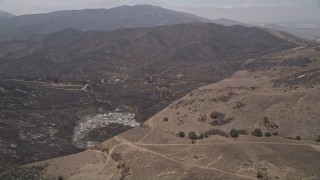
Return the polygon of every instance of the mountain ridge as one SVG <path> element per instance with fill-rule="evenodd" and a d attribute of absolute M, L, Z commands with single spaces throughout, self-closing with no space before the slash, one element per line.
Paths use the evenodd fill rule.
<path fill-rule="evenodd" d="M 155 61 L 168 61 L 164 64 L 192 62 L 199 58 L 199 62 L 206 60 L 224 58 L 265 51 L 275 47 L 280 48 L 293 43 L 291 43 L 272 35 L 265 31 L 256 27 L 232 26 L 228 27 L 210 23 L 196 23 L 194 24 L 182 24 L 167 26 L 150 27 L 133 29 L 123 29 L 112 31 L 90 31 L 84 32 L 70 28 L 54 33 L 37 42 L 34 46 L 28 48 L 36 51 L 30 54 L 30 50 L 26 51 L 21 60 L 17 59 L 8 63 L 3 63 L 1 69 L 1 75 L 7 77 L 11 76 L 9 65 L 11 63 L 23 63 L 25 66 L 15 66 L 15 73 L 21 73 L 25 75 L 37 74 L 41 71 L 48 73 L 55 71 L 49 65 L 47 70 L 46 68 L 35 67 L 30 71 L 24 68 L 35 66 L 45 62 L 50 64 L 55 61 L 45 54 L 49 53 L 56 57 L 60 57 L 61 62 L 78 64 L 79 60 L 74 59 L 92 58 L 96 60 L 100 57 L 100 61 L 113 62 L 118 63 L 123 62 L 127 55 L 146 58 L 150 60 L 149 65 L 156 66 L 151 63 L 160 63 Z M 64 73 L 70 72 L 81 67 L 73 67 L 66 72 L 57 71 L 52 75 L 62 74 L 70 76 Z M 106 52 L 106 49 L 113 49 L 111 54 Z M 251 40 L 246 37 L 254 37 L 257 39 Z M 154 59 L 151 61 L 151 56 L 159 56 Z M 10 59 L 10 56 L 2 59 Z M 42 60 L 36 63 L 36 59 Z M 30 55 L 35 57 L 30 59 Z M 19 67 L 25 67 L 20 70 Z M 96 68 L 101 69 L 102 66 Z M 33 63 L 28 61 L 34 61 Z"/>
<path fill-rule="evenodd" d="M 20 40 L 33 39 L 38 39 L 46 35 L 68 28 L 72 28 L 83 31 L 94 30 L 98 30 L 107 31 L 126 28 L 153 27 L 152 26 L 180 24 L 178 23 L 200 22 L 208 21 L 210 20 L 193 15 L 176 11 L 170 10 L 155 6 L 138 5 L 136 6 L 122 6 L 109 9 L 94 9 L 74 10 L 58 11 L 50 13 L 26 15 L 19 16 L 3 21 L 0 30 L 0 41 Z"/>
<path fill-rule="evenodd" d="M 204 22 L 218 23 L 224 25 L 233 25 L 238 24 L 243 25 L 245 24 L 231 20 L 212 20 L 188 13 L 167 9 L 161 7 L 149 5 L 141 5 L 129 6 L 125 5 L 108 9 L 93 9 L 73 10 L 57 11 L 49 13 L 35 14 L 23 15 L 4 20 L 0 29 L 0 42 L 15 40 L 38 40 L 52 33 L 68 28 L 73 28 L 82 31 L 96 30 L 109 31 L 126 28 L 150 27 L 168 25 L 187 23 Z"/>

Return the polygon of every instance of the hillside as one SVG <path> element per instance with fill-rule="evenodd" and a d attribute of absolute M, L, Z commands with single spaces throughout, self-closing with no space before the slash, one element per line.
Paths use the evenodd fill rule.
<path fill-rule="evenodd" d="M 320 141 L 319 101 L 320 85 L 320 54 L 319 47 L 298 47 L 290 50 L 272 53 L 256 58 L 249 58 L 244 62 L 239 70 L 230 77 L 216 83 L 198 88 L 170 105 L 147 121 L 143 125 L 116 136 L 89 150 L 76 154 L 27 165 L 7 172 L 1 177 L 31 177 L 35 179 L 44 178 L 55 179 L 59 177 L 66 179 L 147 179 L 151 177 L 157 179 L 256 179 L 257 177 L 269 179 L 318 179 L 320 175 L 320 144 L 314 140 Z M 230 137 L 229 132 L 233 127 L 241 136 L 235 139 Z M 253 132 L 257 127 L 262 133 Z"/>
<path fill-rule="evenodd" d="M 251 26 L 251 25 L 237 21 L 229 19 L 223 18 L 218 18 L 220 19 L 216 19 L 212 21 L 213 23 L 220 24 L 226 26 L 242 25 L 243 26 Z"/>
<path fill-rule="evenodd" d="M 24 15 L 9 19 L 5 21 L 1 22 L 0 33 L 0 42 L 14 40 L 19 40 L 40 39 L 45 36 L 58 31 L 68 28 L 76 29 L 81 31 L 96 30 L 108 31 L 112 30 L 128 28 L 153 27 L 154 26 L 168 25 L 184 23 L 201 22 L 208 22 L 210 20 L 189 14 L 166 9 L 160 7 L 148 5 L 136 5 L 134 6 L 122 6 L 109 9 L 90 9 L 78 10 L 60 11 L 44 14 L 40 14 Z"/>
<path fill-rule="evenodd" d="M 239 69 L 246 59 L 260 57 L 271 52 L 275 52 L 299 46 L 298 44 L 287 41 L 284 36 L 275 36 L 264 30 L 239 26 L 226 27 L 214 24 L 199 23 L 132 29 L 118 30 L 110 32 L 93 31 L 83 32 L 72 29 L 67 29 L 53 34 L 39 41 L 15 41 L 0 44 L 0 115 L 0 133 L 5 135 L 0 143 L 1 148 L 0 171 L 2 172 L 15 166 L 78 152 L 94 146 L 99 143 L 120 133 L 139 125 L 170 104 L 196 88 L 205 84 L 211 84 L 229 77 Z"/>
<path fill-rule="evenodd" d="M 249 28 L 241 26 L 233 26 L 229 27 L 213 24 L 197 23 L 199 24 L 185 24 L 147 28 L 120 30 L 109 32 L 93 31 L 83 32 L 72 29 L 67 29 L 53 34 L 27 48 L 20 50 L 13 54 L 1 58 L 0 74 L 2 78 L 10 78 L 19 76 L 28 77 L 35 79 L 39 78 L 44 79 L 48 76 L 54 76 L 59 78 L 59 81 L 66 82 L 82 81 L 94 78 L 103 78 L 106 72 L 111 73 L 120 73 L 120 68 L 125 68 L 127 74 L 133 77 L 142 76 L 146 73 L 158 74 L 170 67 L 187 63 L 195 63 L 251 54 L 257 53 L 274 49 L 281 49 L 295 46 L 295 44 L 275 36 L 261 29 L 253 27 Z M 96 72 L 95 77 L 87 77 L 92 71 Z"/>

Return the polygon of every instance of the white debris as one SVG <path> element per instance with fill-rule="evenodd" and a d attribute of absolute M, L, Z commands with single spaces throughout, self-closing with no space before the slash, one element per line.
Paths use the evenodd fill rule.
<path fill-rule="evenodd" d="M 76 147 L 84 149 L 88 148 L 93 147 L 98 144 L 98 142 L 94 142 L 88 141 L 83 140 L 90 132 L 98 128 L 105 127 L 106 127 L 111 124 L 118 124 L 129 127 L 135 127 L 140 126 L 140 122 L 139 124 L 135 119 L 135 114 L 126 112 L 109 112 L 109 113 L 93 115 L 84 117 L 76 126 L 74 130 L 74 134 L 72 139 L 73 143 Z"/>
<path fill-rule="evenodd" d="M 80 90 L 86 90 L 87 89 L 89 85 L 88 84 L 84 84 L 86 85 Z"/>
<path fill-rule="evenodd" d="M 308 74 L 303 74 L 305 75 L 298 76 L 297 79 L 299 79 L 307 75 Z"/>

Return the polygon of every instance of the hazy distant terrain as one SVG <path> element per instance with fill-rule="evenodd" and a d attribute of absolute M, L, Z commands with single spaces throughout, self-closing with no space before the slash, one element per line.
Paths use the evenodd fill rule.
<path fill-rule="evenodd" d="M 134 6 L 123 6 L 110 9 L 91 9 L 79 10 L 61 11 L 44 14 L 24 15 L 20 16 L 1 22 L 0 31 L 0 41 L 38 39 L 52 33 L 68 28 L 72 28 L 83 31 L 92 30 L 100 30 L 107 31 L 126 28 L 148 27 L 183 23 L 200 22 L 209 22 L 210 20 L 193 15 L 148 5 L 138 5 Z"/>
<path fill-rule="evenodd" d="M 320 24 L 265 24 L 264 27 L 271 29 L 287 32 L 299 37 L 320 42 Z"/>

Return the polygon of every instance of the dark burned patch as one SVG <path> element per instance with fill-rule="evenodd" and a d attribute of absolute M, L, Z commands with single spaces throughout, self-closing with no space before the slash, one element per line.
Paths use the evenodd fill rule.
<path fill-rule="evenodd" d="M 320 69 L 312 69 L 314 70 L 303 71 L 305 72 L 296 73 L 287 77 L 278 79 L 274 81 L 274 87 L 277 87 L 284 86 L 286 87 L 298 85 L 306 86 L 310 86 L 308 87 L 315 85 L 320 84 Z"/>
<path fill-rule="evenodd" d="M 118 124 L 117 124 L 111 123 L 113 124 L 109 124 L 108 126 L 95 129 L 89 132 L 88 136 L 86 136 L 83 140 L 83 141 L 102 142 L 105 140 L 115 136 L 115 135 L 119 135 L 118 134 L 126 131 L 130 129 L 132 129 L 132 127 L 125 126 Z"/>
<path fill-rule="evenodd" d="M 281 62 L 281 60 L 279 59 L 269 59 L 265 58 L 256 60 L 250 63 L 245 64 L 243 67 L 243 69 L 251 71 L 268 70 L 272 68 L 277 66 L 290 67 L 295 66 L 302 67 L 306 67 L 312 62 L 309 58 L 303 57 L 299 57 L 295 58 L 290 58 L 285 60 Z"/>
<path fill-rule="evenodd" d="M 285 60 L 279 64 L 282 66 L 288 67 L 293 66 L 306 67 L 311 63 L 313 62 L 308 58 L 302 57 L 298 57 L 300 58 L 290 59 Z"/>
<path fill-rule="evenodd" d="M 255 62 L 248 63 L 243 66 L 243 69 L 247 70 L 252 71 L 267 70 L 275 66 L 277 66 L 277 63 L 275 62 L 271 59 L 270 59 L 262 58 L 264 59 L 260 59 L 253 61 Z"/>
<path fill-rule="evenodd" d="M 24 180 L 40 180 L 42 179 L 41 176 L 43 173 L 44 167 L 39 166 L 36 166 L 32 167 L 20 167 L 14 168 L 8 171 L 0 176 L 0 179 L 7 180 L 15 180 L 19 179 Z"/>

